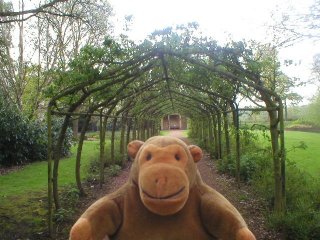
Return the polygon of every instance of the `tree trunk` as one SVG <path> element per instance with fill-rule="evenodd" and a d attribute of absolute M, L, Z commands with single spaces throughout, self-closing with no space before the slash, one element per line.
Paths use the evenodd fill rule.
<path fill-rule="evenodd" d="M 20 22 L 18 22 L 19 30 L 19 42 L 18 46 L 19 50 L 18 67 L 18 74 L 15 89 L 17 93 L 16 98 L 17 105 L 20 111 L 21 110 L 22 112 L 23 108 L 22 101 L 22 97 L 24 90 L 26 82 L 25 76 L 24 49 L 24 16 L 22 13 L 19 17 Z M 23 12 L 24 10 L 24 1 L 22 0 L 20 1 L 19 2 L 19 7 Z"/>
<path fill-rule="evenodd" d="M 130 119 L 132 118 L 128 119 L 127 124 L 127 129 L 126 140 L 126 144 L 127 146 L 130 141 L 130 136 L 132 125 L 132 119 Z"/>
<path fill-rule="evenodd" d="M 219 159 L 222 159 L 223 155 L 222 157 L 222 133 L 221 118 L 221 113 L 218 113 L 217 115 L 218 131 L 218 151 Z"/>
<path fill-rule="evenodd" d="M 85 121 L 82 127 L 79 139 L 78 148 L 77 147 L 76 165 L 75 170 L 76 180 L 77 186 L 80 192 L 81 197 L 86 195 L 81 183 L 81 176 L 80 172 L 81 162 L 81 158 L 83 143 L 85 138 L 85 134 L 86 132 L 91 119 L 91 117 L 89 114 L 87 117 L 86 115 Z"/>
<path fill-rule="evenodd" d="M 241 168 L 240 161 L 240 138 L 239 121 L 239 113 L 238 106 L 236 103 L 235 106 L 231 105 L 231 107 L 233 111 L 233 119 L 235 130 L 236 149 L 236 179 L 238 188 L 240 188 L 240 166 Z"/>
<path fill-rule="evenodd" d="M 48 135 L 48 228 L 50 237 L 53 237 L 53 216 L 52 211 L 53 203 L 52 201 L 53 195 L 52 188 L 53 190 L 52 165 L 53 152 L 52 135 L 52 120 L 51 107 L 49 104 L 47 113 Z"/>
<path fill-rule="evenodd" d="M 78 135 L 79 121 L 79 117 L 74 117 L 76 118 L 72 120 L 72 125 L 73 137 L 74 139 L 78 139 Z M 78 110 L 77 108 L 75 112 L 78 112 Z"/>
<path fill-rule="evenodd" d="M 133 123 L 133 124 L 132 139 L 135 140 L 137 139 L 137 132 L 138 122 L 136 118 Z"/>
<path fill-rule="evenodd" d="M 280 98 L 279 105 L 278 116 L 279 120 L 279 124 L 280 130 L 279 128 L 280 142 L 280 151 L 279 156 L 281 163 L 281 169 L 282 187 L 282 207 L 284 212 L 286 208 L 286 157 L 285 144 L 284 127 L 283 110 L 283 106 Z"/>
<path fill-rule="evenodd" d="M 209 145 L 210 155 L 214 154 L 213 153 L 212 150 L 212 146 L 214 146 L 214 142 L 213 129 L 212 118 L 210 115 L 208 123 L 209 133 Z"/>
<path fill-rule="evenodd" d="M 55 146 L 54 157 L 53 177 L 53 195 L 55 204 L 57 211 L 61 207 L 58 194 L 58 174 L 59 162 L 61 155 L 62 146 L 65 138 L 66 131 L 68 127 L 70 118 L 70 115 L 67 115 L 65 118 L 62 126 L 60 132 L 56 147 Z"/>
<path fill-rule="evenodd" d="M 125 122 L 126 120 L 123 116 L 121 119 L 121 128 L 120 147 L 119 145 L 120 149 L 119 150 L 122 156 L 124 154 L 125 138 L 125 130 L 126 126 Z"/>
<path fill-rule="evenodd" d="M 215 158 L 218 159 L 219 159 L 219 143 L 218 138 L 217 123 L 216 115 L 213 115 L 212 120 L 213 118 L 213 131 L 214 137 L 215 153 Z"/>
<path fill-rule="evenodd" d="M 151 136 L 151 123 L 149 119 L 148 121 L 146 121 L 147 135 L 146 139 L 149 139 Z"/>
<path fill-rule="evenodd" d="M 224 124 L 225 140 L 226 148 L 227 162 L 229 163 L 230 156 L 231 152 L 230 143 L 229 126 L 228 114 L 225 111 L 223 114 L 224 120 L 223 118 Z"/>
<path fill-rule="evenodd" d="M 111 139 L 111 164 L 115 164 L 115 138 L 116 126 L 117 122 L 117 118 L 116 116 L 113 120 L 112 132 Z"/>
<path fill-rule="evenodd" d="M 104 116 L 106 117 L 102 118 L 102 111 L 101 109 L 100 126 L 100 175 L 100 187 L 101 189 L 104 182 L 104 177 L 105 159 L 105 142 L 106 130 L 108 118 L 108 116 Z"/>
<path fill-rule="evenodd" d="M 274 205 L 275 211 L 280 214 L 284 212 L 282 189 L 284 183 L 282 177 L 281 162 L 280 155 L 280 151 L 278 141 L 279 136 L 278 125 L 278 120 L 277 111 L 269 111 L 270 123 L 271 142 L 272 146 L 273 153 L 274 175 L 275 193 L 274 191 L 275 196 L 275 200 Z"/>
<path fill-rule="evenodd" d="M 144 142 L 146 139 L 146 129 L 145 124 L 146 124 L 145 120 L 141 122 L 141 138 Z"/>

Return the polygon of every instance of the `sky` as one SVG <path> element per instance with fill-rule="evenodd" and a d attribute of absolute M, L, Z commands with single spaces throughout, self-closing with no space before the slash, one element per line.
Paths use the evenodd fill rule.
<path fill-rule="evenodd" d="M 271 33 L 267 31 L 267 25 L 272 25 L 272 13 L 276 13 L 276 16 L 280 16 L 282 12 L 291 11 L 295 11 L 299 13 L 306 13 L 313 1 L 309 0 L 235 0 L 156 0 L 109 0 L 114 10 L 115 15 L 114 19 L 116 31 L 123 28 L 123 20 L 126 15 L 133 15 L 133 20 L 130 27 L 131 29 L 128 34 L 133 40 L 140 41 L 144 39 L 155 30 L 162 29 L 166 27 L 195 21 L 199 24 L 202 31 L 205 35 L 210 36 L 217 40 L 221 45 L 229 39 L 236 40 L 249 40 L 253 39 L 262 42 L 269 42 Z M 311 78 L 311 67 L 313 55 L 320 51 L 320 43 L 315 43 L 311 41 L 304 41 L 291 47 L 280 50 L 280 60 L 290 59 L 299 64 L 288 67 L 283 67 L 283 71 L 290 77 L 297 77 L 306 80 Z M 295 90 L 305 98 L 302 104 L 307 103 L 309 98 L 315 93 L 317 88 L 313 85 L 309 85 Z"/>
<path fill-rule="evenodd" d="M 124 22 L 125 16 L 132 15 L 133 17 L 128 34 L 130 38 L 138 42 L 143 40 L 153 31 L 162 29 L 179 24 L 185 24 L 191 22 L 197 22 L 203 34 L 212 37 L 222 45 L 229 40 L 256 40 L 260 42 L 270 42 L 272 35 L 267 29 L 273 22 L 272 13 L 279 18 L 283 12 L 307 13 L 314 0 L 211 0 L 109 0 L 114 10 L 113 20 L 116 34 L 123 31 Z M 286 59 L 290 59 L 299 64 L 288 67 L 283 67 L 282 71 L 290 77 L 296 77 L 305 81 L 311 78 L 311 66 L 314 54 L 320 53 L 320 42 L 314 42 L 307 40 L 286 48 L 280 50 L 279 57 L 282 62 Z M 305 104 L 316 93 L 317 87 L 313 85 L 309 85 L 295 90 L 306 99 L 300 104 Z M 27 7 L 32 8 L 38 0 L 24 0 Z M 17 4 L 19 0 L 12 0 L 12 2 Z"/>

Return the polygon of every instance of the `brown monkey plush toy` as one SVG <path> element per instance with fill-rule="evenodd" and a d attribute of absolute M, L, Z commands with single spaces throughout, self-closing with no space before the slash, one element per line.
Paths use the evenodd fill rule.
<path fill-rule="evenodd" d="M 158 136 L 149 139 L 145 142 L 133 141 L 128 144 L 128 154 L 134 161 L 131 168 L 129 180 L 119 189 L 113 193 L 107 195 L 96 202 L 88 208 L 71 229 L 70 240 L 96 240 L 109 239 L 132 240 L 198 240 L 211 239 L 234 240 L 255 240 L 254 236 L 239 213 L 232 204 L 216 191 L 205 184 L 202 180 L 195 164 L 202 158 L 202 150 L 194 145 L 188 146 L 178 138 Z"/>

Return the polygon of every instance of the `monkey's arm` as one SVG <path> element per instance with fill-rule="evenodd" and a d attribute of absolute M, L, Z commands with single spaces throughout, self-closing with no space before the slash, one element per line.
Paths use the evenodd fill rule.
<path fill-rule="evenodd" d="M 103 239 L 108 240 L 110 236 L 114 234 L 120 226 L 122 219 L 122 215 L 118 206 L 114 200 L 107 197 L 102 198 L 90 206 L 78 220 L 71 229 L 70 234 L 70 240 L 101 240 Z"/>
<path fill-rule="evenodd" d="M 207 189 L 206 193 L 202 195 L 201 200 L 201 215 L 202 221 L 206 229 L 210 233 L 214 236 L 224 240 L 257 240 L 252 233 L 248 228 L 244 220 L 240 214 L 234 206 L 226 199 L 219 193 L 211 189 Z"/>

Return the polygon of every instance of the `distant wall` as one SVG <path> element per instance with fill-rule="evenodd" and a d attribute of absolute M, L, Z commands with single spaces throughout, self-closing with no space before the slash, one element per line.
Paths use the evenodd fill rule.
<path fill-rule="evenodd" d="M 172 115 L 167 115 L 162 118 L 161 129 L 162 130 L 170 130 L 174 129 L 181 130 L 186 130 L 187 128 L 187 118 L 178 114 L 170 114 Z"/>

